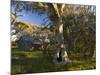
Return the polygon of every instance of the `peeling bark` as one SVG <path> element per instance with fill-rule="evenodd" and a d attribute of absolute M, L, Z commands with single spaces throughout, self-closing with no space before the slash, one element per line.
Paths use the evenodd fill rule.
<path fill-rule="evenodd" d="M 69 60 L 66 49 L 65 48 L 64 44 L 63 40 L 64 42 L 63 33 L 63 23 L 62 18 L 63 10 L 64 6 L 61 4 L 58 6 L 57 4 L 53 4 L 55 10 L 58 16 L 58 24 L 57 22 L 58 28 L 58 33 L 55 35 L 57 35 L 56 38 L 56 53 L 55 57 L 57 60 L 59 62 L 63 64 L 65 64 L 69 62 Z"/>

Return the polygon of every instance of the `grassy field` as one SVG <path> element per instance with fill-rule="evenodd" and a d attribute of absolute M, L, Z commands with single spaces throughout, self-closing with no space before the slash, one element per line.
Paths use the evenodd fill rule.
<path fill-rule="evenodd" d="M 71 71 L 76 70 L 74 71 L 80 70 L 84 70 L 95 69 L 96 67 L 96 63 L 95 58 L 94 58 L 90 60 L 81 60 L 73 59 L 71 63 L 70 64 L 62 65 L 58 65 L 53 63 L 51 58 L 47 56 L 44 56 L 42 51 L 38 50 L 32 51 L 28 51 L 18 50 L 17 48 L 13 48 L 12 51 L 11 56 L 12 54 L 11 62 L 12 60 L 11 69 L 11 74 L 14 75 L 18 74 L 21 73 L 19 74 L 28 73 L 39 73 L 48 72 L 63 71 Z"/>

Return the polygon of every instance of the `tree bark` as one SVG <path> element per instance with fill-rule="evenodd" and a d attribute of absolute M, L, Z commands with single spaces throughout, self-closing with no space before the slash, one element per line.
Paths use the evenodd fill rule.
<path fill-rule="evenodd" d="M 56 12 L 58 16 L 58 19 L 56 25 L 57 23 L 58 29 L 58 33 L 56 35 L 56 54 L 58 62 L 61 61 L 59 62 L 64 62 L 65 63 L 69 62 L 69 60 L 66 49 L 64 45 L 64 41 L 63 32 L 63 23 L 62 19 L 63 9 L 65 7 L 62 8 L 63 5 L 59 5 L 59 9 L 57 5 L 58 4 L 54 4 L 54 7 Z M 61 8 L 60 9 L 60 7 L 61 7 Z"/>

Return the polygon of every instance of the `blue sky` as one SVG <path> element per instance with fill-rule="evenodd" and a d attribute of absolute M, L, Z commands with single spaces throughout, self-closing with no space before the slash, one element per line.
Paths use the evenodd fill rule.
<path fill-rule="evenodd" d="M 47 15 L 45 14 L 41 15 L 41 16 L 36 13 L 34 13 L 28 12 L 30 13 L 26 13 L 22 15 L 24 16 L 17 18 L 18 20 L 27 22 L 35 24 L 40 25 L 43 23 L 43 19 L 47 17 Z"/>
<path fill-rule="evenodd" d="M 23 15 L 24 16 L 17 17 L 17 20 L 25 22 L 28 22 L 34 24 L 40 25 L 44 22 L 43 19 L 45 19 L 47 16 L 47 14 L 42 14 L 41 16 L 36 13 L 28 12 L 27 13 L 24 11 L 16 13 L 19 15 Z M 11 7 L 11 12 L 14 13 L 15 11 L 14 12 L 14 7 Z"/>

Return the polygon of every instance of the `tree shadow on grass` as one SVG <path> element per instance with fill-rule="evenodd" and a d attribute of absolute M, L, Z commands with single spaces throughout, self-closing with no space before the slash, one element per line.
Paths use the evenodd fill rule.
<path fill-rule="evenodd" d="M 34 51 L 30 52 L 22 51 L 14 51 L 12 54 L 11 64 L 11 68 L 12 72 L 11 70 L 12 75 L 19 74 L 35 73 L 39 73 L 50 72 L 54 72 L 61 71 L 59 72 L 64 71 L 72 71 L 76 70 L 75 71 L 79 70 L 94 69 L 95 69 L 95 61 L 91 62 L 92 61 L 83 61 L 71 60 L 73 61 L 69 64 L 63 65 L 59 65 L 55 64 L 52 62 L 52 58 L 51 58 L 47 56 L 43 56 L 42 52 L 40 51 Z"/>
<path fill-rule="evenodd" d="M 59 67 L 61 66 L 56 66 L 52 61 L 50 57 L 46 56 L 44 56 L 41 54 L 42 55 L 35 57 L 37 56 L 29 57 L 24 53 L 20 53 L 18 54 L 17 52 L 17 58 L 13 58 L 12 56 L 11 62 L 12 61 L 11 65 L 12 63 L 12 69 L 11 67 L 12 73 L 12 74 L 16 74 L 31 73 L 37 73 L 50 72 L 59 71 Z"/>

